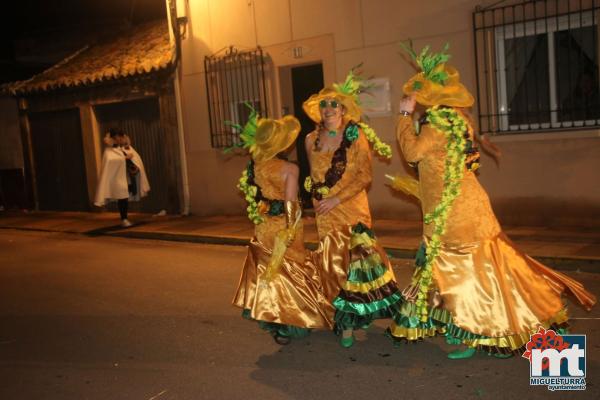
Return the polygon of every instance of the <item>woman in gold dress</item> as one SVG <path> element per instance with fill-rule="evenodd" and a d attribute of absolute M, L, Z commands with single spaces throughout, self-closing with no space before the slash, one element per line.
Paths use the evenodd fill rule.
<path fill-rule="evenodd" d="M 252 158 L 243 174 L 238 187 L 244 192 L 248 205 L 249 218 L 255 223 L 255 236 L 251 239 L 239 284 L 233 302 L 235 306 L 242 308 L 244 317 L 258 321 L 261 327 L 271 333 L 278 344 L 288 344 L 292 337 L 304 337 L 311 328 L 332 329 L 333 308 L 321 292 L 319 275 L 304 247 L 301 214 L 298 199 L 298 166 L 277 156 L 294 146 L 301 124 L 291 115 L 278 120 L 259 118 L 254 111 L 242 131 L 242 145 L 249 149 Z"/>
<path fill-rule="evenodd" d="M 381 155 L 391 157 L 391 149 L 380 141 L 370 127 L 361 121 L 361 111 L 358 105 L 357 93 L 360 89 L 360 81 L 352 71 L 344 83 L 326 88 L 309 98 L 303 105 L 304 111 L 318 125 L 316 130 L 307 136 L 306 147 L 312 173 L 305 183 L 305 188 L 312 194 L 320 243 L 318 250 L 313 253 L 313 258 L 319 267 L 325 295 L 335 307 L 335 332 L 341 335 L 341 346 L 350 347 L 354 342 L 353 330 L 360 328 L 367 328 L 375 318 L 390 318 L 401 298 L 388 258 L 382 248 L 377 245 L 371 226 L 371 218 L 366 190 L 372 179 L 370 140 Z"/>
<path fill-rule="evenodd" d="M 568 316 L 560 294 L 568 291 L 588 310 L 595 302 L 595 297 L 586 291 L 580 283 L 539 263 L 517 249 L 503 232 L 492 210 L 488 196 L 473 172 L 480 166 L 473 125 L 465 110 L 473 104 L 473 97 L 459 81 L 459 72 L 444 63 L 450 58 L 445 53 L 431 54 L 424 50 L 419 56 L 410 51 L 422 71 L 406 83 L 403 90 L 408 96 L 401 101 L 397 135 L 405 160 L 418 168 L 418 192 L 424 217 L 423 244 L 417 256 L 415 273 L 411 284 L 402 292 L 406 300 L 388 332 L 396 339 L 414 340 L 445 333 L 448 344 L 466 344 L 466 350 L 456 350 L 447 356 L 452 359 L 470 358 L 478 348 L 501 358 L 520 352 L 539 327 L 559 329 L 567 324 Z M 416 102 L 428 108 L 418 133 L 411 117 Z"/>

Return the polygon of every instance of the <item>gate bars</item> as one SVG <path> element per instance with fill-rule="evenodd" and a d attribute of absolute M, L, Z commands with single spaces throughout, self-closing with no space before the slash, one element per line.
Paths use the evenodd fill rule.
<path fill-rule="evenodd" d="M 259 113 L 260 117 L 268 117 L 266 84 L 265 79 L 265 59 L 261 47 L 248 51 L 241 51 L 231 46 L 204 59 L 206 85 L 211 136 L 211 144 L 213 148 L 224 148 L 232 146 L 239 142 L 239 132 L 224 122 L 230 121 L 243 126 L 249 115 L 249 111 L 244 103 L 249 102 Z"/>

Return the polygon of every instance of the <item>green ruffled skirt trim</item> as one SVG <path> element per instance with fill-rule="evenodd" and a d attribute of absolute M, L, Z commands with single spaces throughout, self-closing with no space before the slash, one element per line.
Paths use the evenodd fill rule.
<path fill-rule="evenodd" d="M 448 323 L 446 327 L 446 336 L 452 338 L 458 339 L 462 341 L 480 339 L 490 339 L 490 337 L 478 334 L 473 333 L 465 330 L 457 326 L 452 323 Z"/>
<path fill-rule="evenodd" d="M 347 301 L 339 297 L 336 297 L 333 302 L 334 307 L 340 312 L 356 314 L 362 316 L 367 316 L 371 314 L 380 313 L 388 309 L 397 304 L 401 301 L 402 297 L 399 293 L 395 293 L 387 298 L 369 303 L 358 303 Z M 385 318 L 393 317 L 390 315 Z M 394 309 L 398 310 L 399 306 Z"/>
<path fill-rule="evenodd" d="M 375 253 L 362 260 L 357 260 L 351 263 L 348 273 L 348 282 L 362 283 L 376 280 L 385 274 L 387 269 L 383 263 L 379 254 Z"/>
<path fill-rule="evenodd" d="M 388 273 L 390 268 L 373 248 L 376 244 L 375 234 L 363 224 L 359 223 L 352 228 L 352 238 L 355 243 L 360 243 L 353 250 L 354 254 L 363 252 L 369 255 L 353 260 L 348 268 L 348 276 L 346 284 L 332 303 L 336 310 L 335 319 L 335 329 L 336 333 L 349 329 L 365 329 L 376 319 L 390 318 L 399 311 L 402 298 L 401 294 L 393 277 L 393 273 Z M 361 234 L 364 240 L 364 233 L 371 239 L 362 241 L 357 240 Z"/>
<path fill-rule="evenodd" d="M 402 341 L 406 340 L 411 341 L 421 340 L 427 337 L 433 337 L 437 335 L 446 333 L 446 325 L 452 321 L 452 316 L 447 310 L 439 308 L 430 308 L 428 319 L 422 322 L 417 310 L 415 303 L 403 301 L 401 305 L 398 313 L 393 316 L 393 322 L 386 332 L 387 336 L 391 338 L 395 341 Z"/>

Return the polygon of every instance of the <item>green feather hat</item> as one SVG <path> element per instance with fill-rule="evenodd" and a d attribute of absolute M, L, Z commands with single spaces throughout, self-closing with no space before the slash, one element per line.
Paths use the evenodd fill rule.
<path fill-rule="evenodd" d="M 240 142 L 226 150 L 230 151 L 235 148 L 241 148 L 248 149 L 253 159 L 257 162 L 271 159 L 281 152 L 287 149 L 295 143 L 301 128 L 299 121 L 293 116 L 287 115 L 279 119 L 260 118 L 257 111 L 248 103 L 244 103 L 251 111 L 247 123 L 242 127 L 241 125 L 229 122 L 228 124 L 240 131 Z"/>
<path fill-rule="evenodd" d="M 344 120 L 347 122 L 351 120 L 357 122 L 361 120 L 362 111 L 360 105 L 359 94 L 369 88 L 364 84 L 364 80 L 358 72 L 359 65 L 351 69 L 343 83 L 336 83 L 323 89 L 317 94 L 313 95 L 303 103 L 303 108 L 306 114 L 316 123 L 321 123 L 320 102 L 327 99 L 334 99 L 344 106 L 345 110 Z"/>
<path fill-rule="evenodd" d="M 415 75 L 404 85 L 403 90 L 406 95 L 415 94 L 417 102 L 425 106 L 445 105 L 455 107 L 471 107 L 474 103 L 474 98 L 464 85 L 460 84 L 460 76 L 457 70 L 453 67 L 446 64 L 450 57 L 448 53 L 449 45 L 445 45 L 441 52 L 437 53 L 430 52 L 430 46 L 425 46 L 418 55 L 413 48 L 412 43 L 409 41 L 408 45 L 403 43 L 400 44 L 411 57 L 421 71 Z"/>

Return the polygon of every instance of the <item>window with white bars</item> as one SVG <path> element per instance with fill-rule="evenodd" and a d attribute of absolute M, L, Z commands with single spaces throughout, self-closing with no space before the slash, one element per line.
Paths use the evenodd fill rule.
<path fill-rule="evenodd" d="M 600 96 L 598 58 L 599 49 L 598 30 L 599 5 L 597 0 L 537 0 L 526 1 L 476 10 L 473 16 L 475 37 L 478 101 L 480 129 L 482 133 L 511 133 L 546 130 L 588 128 L 600 125 Z"/>
<path fill-rule="evenodd" d="M 250 104 L 263 117 L 268 117 L 267 102 L 267 94 L 265 78 L 265 57 L 261 48 L 247 51 L 241 51 L 231 46 L 211 56 L 207 56 L 204 61 L 210 128 L 211 126 L 211 144 L 213 148 L 227 148 L 239 143 L 239 131 L 233 126 L 237 124 L 243 126 L 247 121 L 250 111 L 246 104 Z"/>

